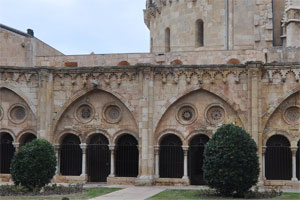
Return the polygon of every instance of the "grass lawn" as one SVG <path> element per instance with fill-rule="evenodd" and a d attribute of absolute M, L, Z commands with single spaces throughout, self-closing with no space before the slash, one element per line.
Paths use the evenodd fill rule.
<path fill-rule="evenodd" d="M 148 199 L 151 200 L 191 200 L 198 199 L 196 200 L 208 199 L 212 200 L 217 199 L 215 200 L 226 199 L 234 199 L 232 198 L 218 198 L 200 197 L 198 196 L 199 192 L 200 191 L 195 190 L 166 190 Z M 269 198 L 272 199 L 300 199 L 300 194 L 298 193 L 285 193 L 281 196 L 276 198 Z M 237 198 L 233 200 L 238 200 Z"/>
<path fill-rule="evenodd" d="M 79 200 L 92 198 L 103 195 L 109 193 L 119 190 L 121 189 L 119 188 L 90 188 L 86 189 L 88 190 L 87 192 L 74 194 L 65 195 L 61 195 L 43 196 L 16 196 L 6 197 L 0 196 L 0 199 L 3 200 L 41 200 L 39 199 L 46 200 L 60 200 L 64 197 L 68 197 L 71 200 Z"/>

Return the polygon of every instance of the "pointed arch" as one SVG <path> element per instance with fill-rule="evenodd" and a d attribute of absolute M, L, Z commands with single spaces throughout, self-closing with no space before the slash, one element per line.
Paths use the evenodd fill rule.
<path fill-rule="evenodd" d="M 130 112 L 129 112 L 133 118 L 136 126 L 138 128 L 136 119 L 133 114 L 132 111 L 134 111 L 134 107 L 130 106 L 129 102 L 125 101 L 125 102 L 120 99 L 126 99 L 121 96 L 121 95 L 117 93 L 113 93 L 104 89 L 96 89 L 92 87 L 93 88 L 85 88 L 81 90 L 80 90 L 75 94 L 66 102 L 64 104 L 57 114 L 56 115 L 53 120 L 53 130 L 55 131 L 57 128 L 58 123 L 61 118 L 67 109 L 76 101 L 82 97 L 94 91 L 98 91 L 97 90 L 106 92 L 111 95 L 113 96 L 123 104 Z"/>
<path fill-rule="evenodd" d="M 25 102 L 28 106 L 32 112 L 34 116 L 35 120 L 36 118 L 37 111 L 36 107 L 30 99 L 19 89 L 6 83 L 6 84 L 1 83 L 0 86 L 0 90 L 3 89 L 7 89 L 13 92 L 25 101 Z"/>
<path fill-rule="evenodd" d="M 238 104 L 233 101 L 220 92 L 221 91 L 217 89 L 212 87 L 208 87 L 204 85 L 202 86 L 199 85 L 191 88 L 181 93 L 176 96 L 174 96 L 165 103 L 165 107 L 164 105 L 161 109 L 161 115 L 159 119 L 155 124 L 155 135 L 157 132 L 157 130 L 159 123 L 166 113 L 169 108 L 180 99 L 194 92 L 203 90 L 204 91 L 208 92 L 218 97 L 227 103 L 235 112 L 237 116 L 241 122 L 243 127 L 245 127 L 246 121 L 245 117 L 242 114 L 242 112 Z"/>
<path fill-rule="evenodd" d="M 288 91 L 285 95 L 282 96 L 273 103 L 273 104 L 264 115 L 263 117 L 266 118 L 262 121 L 264 122 L 263 127 L 262 131 L 263 130 L 265 130 L 266 126 L 274 113 L 279 107 L 282 103 L 290 97 L 298 92 L 300 92 L 300 86 L 297 86 L 297 87 L 293 89 Z"/>

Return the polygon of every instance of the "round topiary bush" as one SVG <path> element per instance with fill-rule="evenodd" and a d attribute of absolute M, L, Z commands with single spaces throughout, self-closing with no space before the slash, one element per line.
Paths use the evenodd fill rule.
<path fill-rule="evenodd" d="M 255 142 L 247 132 L 243 128 L 230 124 L 222 125 L 216 132 L 206 146 L 204 153 L 204 162 L 203 169 L 205 182 L 212 188 L 216 189 L 221 195 L 228 196 L 233 195 L 242 196 L 254 185 L 258 182 L 259 170 L 259 163 L 257 153 L 257 146 Z"/>
<path fill-rule="evenodd" d="M 21 185 L 27 188 L 31 191 L 36 191 L 42 187 L 49 183 L 55 174 L 57 161 L 56 162 L 56 157 L 54 148 L 47 140 L 43 139 L 37 139 L 28 143 L 24 146 L 20 148 L 18 152 L 16 152 L 12 160 L 11 167 L 11 174 L 15 185 Z"/>

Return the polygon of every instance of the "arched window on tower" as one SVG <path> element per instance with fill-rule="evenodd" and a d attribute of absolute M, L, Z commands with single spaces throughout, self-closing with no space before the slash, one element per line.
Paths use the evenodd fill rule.
<path fill-rule="evenodd" d="M 202 20 L 200 19 L 199 18 L 196 22 L 196 47 L 200 47 L 204 46 L 204 24 Z"/>
<path fill-rule="evenodd" d="M 165 52 L 170 52 L 170 28 L 166 28 L 165 31 Z"/>

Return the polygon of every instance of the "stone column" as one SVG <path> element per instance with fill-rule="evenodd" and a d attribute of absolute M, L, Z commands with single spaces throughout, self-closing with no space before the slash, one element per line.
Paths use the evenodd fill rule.
<path fill-rule="evenodd" d="M 86 143 L 82 143 L 81 142 L 80 147 L 82 150 L 82 171 L 81 176 L 86 176 L 86 153 L 87 145 Z"/>
<path fill-rule="evenodd" d="M 115 165 L 114 167 L 115 161 L 115 145 L 109 145 L 109 149 L 111 154 L 111 158 L 110 163 L 111 161 L 110 173 L 109 177 L 115 177 Z"/>
<path fill-rule="evenodd" d="M 158 145 L 154 146 L 155 161 L 155 178 L 159 178 L 159 145 Z"/>
<path fill-rule="evenodd" d="M 264 146 L 262 148 L 262 179 L 263 181 L 266 180 L 265 171 L 265 156 L 266 148 L 268 147 Z"/>
<path fill-rule="evenodd" d="M 57 160 L 56 175 L 59 176 L 60 174 L 60 145 L 59 144 L 55 144 L 54 146 L 56 154 Z"/>
<path fill-rule="evenodd" d="M 297 177 L 296 176 L 296 159 L 297 147 L 291 147 L 292 157 L 292 179 L 290 180 L 294 181 L 298 181 Z"/>
<path fill-rule="evenodd" d="M 154 111 L 153 110 L 154 86 L 153 81 L 153 72 L 151 67 L 142 66 L 138 68 L 138 76 L 139 86 L 138 88 L 140 96 L 138 113 L 139 113 L 138 119 L 139 137 L 139 145 L 143 148 L 140 148 L 139 157 L 139 173 L 138 177 L 135 182 L 136 185 L 152 185 L 154 173 L 154 168 L 153 170 L 154 162 L 154 144 L 153 115 Z"/>
<path fill-rule="evenodd" d="M 184 179 L 188 179 L 188 151 L 189 147 L 187 146 L 182 146 L 184 154 L 184 174 L 182 178 Z"/>
<path fill-rule="evenodd" d="M 20 143 L 13 143 L 15 142 L 12 143 L 14 147 L 16 152 L 18 151 L 20 147 Z"/>
<path fill-rule="evenodd" d="M 54 85 L 53 82 L 53 75 L 51 71 L 49 70 L 43 69 L 39 71 L 39 89 L 37 93 L 38 94 L 37 119 L 37 128 L 38 138 L 43 138 L 49 140 L 47 141 L 52 141 L 52 135 L 51 137 L 53 119 L 52 115 L 53 111 L 53 104 L 54 102 L 53 97 L 54 99 L 53 90 Z"/>

